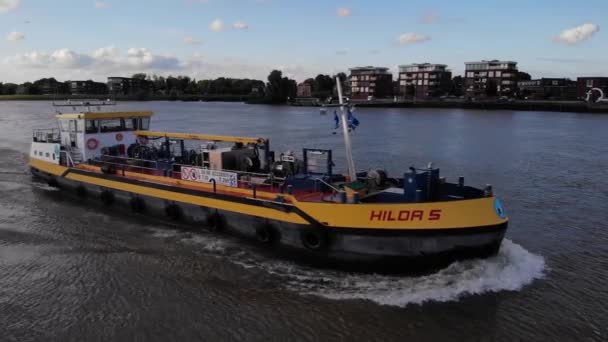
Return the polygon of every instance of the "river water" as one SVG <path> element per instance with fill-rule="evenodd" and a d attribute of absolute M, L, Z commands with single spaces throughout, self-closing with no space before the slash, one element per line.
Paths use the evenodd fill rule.
<path fill-rule="evenodd" d="M 212 233 L 184 231 L 165 222 L 139 219 L 67 197 L 50 187 L 33 182 L 27 171 L 27 155 L 32 129 L 54 125 L 54 111 L 47 102 L 2 102 L 0 110 L 0 341 L 88 341 L 293 340 L 462 341 L 523 340 L 606 341 L 608 332 L 608 116 L 591 114 L 430 109 L 362 109 L 355 112 L 362 125 L 353 134 L 354 153 L 358 168 L 380 167 L 397 176 L 411 165 L 423 166 L 431 160 L 450 181 L 464 175 L 466 183 L 477 185 L 493 184 L 511 219 L 507 237 L 496 258 L 458 263 L 434 274 L 414 277 L 364 275 L 314 269 L 270 257 L 255 247 Z M 322 116 L 315 108 L 255 106 L 229 103 L 191 103 L 145 102 L 124 104 L 115 109 L 156 111 L 152 129 L 268 137 L 275 151 L 299 150 L 303 147 L 334 148 L 336 164 L 344 166 L 340 135 L 332 135 L 333 115 Z"/>

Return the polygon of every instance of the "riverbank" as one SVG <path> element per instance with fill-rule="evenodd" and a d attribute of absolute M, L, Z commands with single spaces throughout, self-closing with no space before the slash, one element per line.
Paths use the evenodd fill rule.
<path fill-rule="evenodd" d="M 197 101 L 220 102 L 247 102 L 255 100 L 256 98 L 245 95 L 225 95 L 220 94 L 216 95 L 181 95 L 177 96 L 173 95 L 122 95 L 111 97 L 117 101 Z M 62 95 L 58 96 L 52 95 L 0 95 L 0 101 L 44 101 L 63 100 L 67 98 L 72 99 L 102 99 L 110 97 L 107 95 Z"/>
<path fill-rule="evenodd" d="M 590 105 L 582 101 L 533 101 L 529 100 L 515 101 L 475 101 L 453 100 L 439 101 L 441 100 L 427 100 L 425 101 L 412 101 L 404 102 L 382 101 L 355 103 L 359 107 L 386 108 L 450 108 L 469 109 L 492 110 L 542 111 L 565 112 L 593 113 L 608 113 L 608 104 L 598 104 Z"/>
<path fill-rule="evenodd" d="M 510 101 L 493 101 L 489 100 L 479 101 L 469 101 L 458 99 L 450 99 L 448 100 L 437 100 L 407 101 L 395 102 L 391 100 L 382 100 L 359 102 L 353 102 L 357 107 L 382 108 L 449 108 L 488 110 L 546 111 L 557 112 L 600 113 L 608 113 L 608 103 L 590 105 L 582 101 L 536 101 L 532 100 Z M 141 96 L 133 95 L 131 96 L 115 96 L 115 101 L 172 101 L 195 102 L 201 101 L 206 102 L 244 102 L 248 104 L 255 104 L 278 105 L 264 98 L 239 95 L 183 95 L 179 96 L 165 95 L 151 95 Z M 62 100 L 66 98 L 75 99 L 100 99 L 108 95 L 74 95 L 57 97 L 53 95 L 0 95 L 0 101 L 45 101 Z"/>

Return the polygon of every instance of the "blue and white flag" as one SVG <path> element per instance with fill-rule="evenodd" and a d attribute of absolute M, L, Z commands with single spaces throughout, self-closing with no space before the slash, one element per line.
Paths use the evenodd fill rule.
<path fill-rule="evenodd" d="M 348 110 L 348 126 L 350 130 L 355 130 L 358 126 L 360 124 L 359 120 L 355 118 L 351 110 L 349 108 Z"/>
<path fill-rule="evenodd" d="M 334 119 L 335 125 L 333 134 L 336 134 L 336 131 L 339 129 L 340 125 L 340 120 L 338 115 L 336 110 L 335 112 L 334 110 Z"/>

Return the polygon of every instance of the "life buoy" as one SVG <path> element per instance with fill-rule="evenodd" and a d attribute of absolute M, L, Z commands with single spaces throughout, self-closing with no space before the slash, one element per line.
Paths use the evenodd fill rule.
<path fill-rule="evenodd" d="M 144 136 L 139 136 L 138 138 L 138 142 L 142 145 L 146 145 L 148 142 L 148 138 Z"/>
<path fill-rule="evenodd" d="M 327 236 L 326 232 L 319 229 L 306 229 L 301 232 L 300 236 L 302 244 L 308 249 L 316 251 L 322 250 L 327 247 Z"/>
<path fill-rule="evenodd" d="M 119 142 L 123 140 L 123 135 L 121 133 L 117 133 L 115 136 L 116 140 Z"/>
<path fill-rule="evenodd" d="M 99 142 L 95 138 L 91 138 L 87 140 L 87 148 L 90 150 L 95 150 L 99 146 Z"/>

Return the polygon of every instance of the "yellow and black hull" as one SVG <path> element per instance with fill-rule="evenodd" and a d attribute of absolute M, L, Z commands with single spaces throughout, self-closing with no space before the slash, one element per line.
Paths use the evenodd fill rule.
<path fill-rule="evenodd" d="M 191 227 L 223 231 L 255 240 L 268 249 L 280 251 L 282 255 L 312 263 L 318 266 L 379 273 L 399 273 L 443 266 L 455 260 L 490 256 L 497 253 L 507 228 L 508 220 L 496 206 L 496 199 L 491 197 L 443 202 L 421 203 L 380 203 L 346 204 L 300 201 L 292 195 L 260 192 L 254 193 L 246 189 L 214 189 L 209 185 L 156 176 L 102 174 L 97 167 L 90 166 L 70 168 L 31 158 L 30 167 L 35 176 L 84 198 L 100 200 L 108 205 L 127 203 L 131 211 L 146 215 L 160 215 L 187 223 Z"/>

